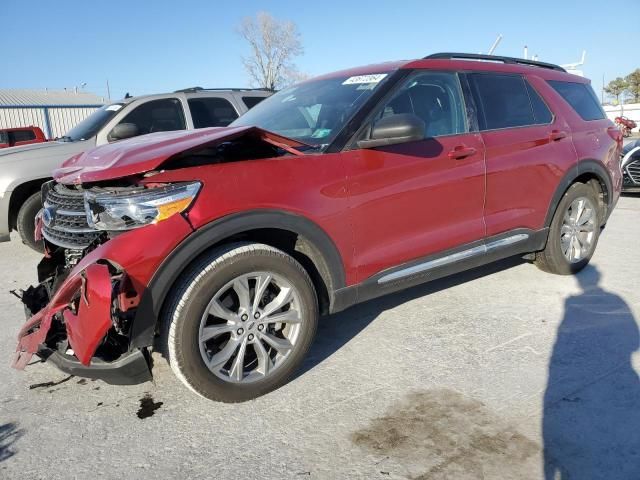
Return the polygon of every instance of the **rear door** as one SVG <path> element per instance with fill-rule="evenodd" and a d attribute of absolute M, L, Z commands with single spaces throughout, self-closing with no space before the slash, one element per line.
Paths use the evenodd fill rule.
<path fill-rule="evenodd" d="M 344 154 L 352 212 L 355 241 L 355 257 L 358 268 L 358 278 L 362 281 L 383 270 L 482 239 L 484 235 L 483 213 L 485 172 L 481 134 L 469 132 L 466 111 L 458 75 L 454 72 L 440 72 L 425 70 L 410 75 L 375 111 L 370 125 L 383 117 L 399 114 L 413 114 L 425 122 L 425 140 L 368 149 L 353 150 Z"/>
<path fill-rule="evenodd" d="M 196 96 L 188 98 L 188 103 L 193 123 L 195 129 L 211 127 L 223 127 L 227 126 L 240 116 L 230 101 L 222 97 L 214 97 Z"/>
<path fill-rule="evenodd" d="M 518 74 L 488 73 L 467 73 L 471 92 L 478 112 L 478 122 L 484 143 L 487 172 L 487 187 L 484 214 L 488 237 L 522 228 L 536 230 L 543 228 L 550 201 L 567 167 L 575 162 L 576 155 L 572 145 L 569 126 L 563 118 L 554 114 L 548 103 L 533 85 L 535 78 L 527 79 Z M 536 85 L 544 83 L 540 78 Z"/>

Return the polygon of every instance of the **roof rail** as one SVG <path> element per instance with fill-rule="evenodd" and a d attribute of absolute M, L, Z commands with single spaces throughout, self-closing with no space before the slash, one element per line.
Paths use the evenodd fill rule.
<path fill-rule="evenodd" d="M 526 59 L 511 57 L 488 55 L 481 54 L 463 53 L 444 52 L 442 53 L 437 53 L 426 56 L 424 59 L 453 59 L 474 60 L 500 62 L 507 64 L 516 64 L 540 67 L 565 72 L 567 71 L 560 66 L 554 64 Z"/>
<path fill-rule="evenodd" d="M 174 91 L 174 93 L 193 93 L 203 91 L 266 91 L 271 92 L 272 90 L 265 88 L 206 88 L 195 86 L 196 87 L 191 87 Z"/>

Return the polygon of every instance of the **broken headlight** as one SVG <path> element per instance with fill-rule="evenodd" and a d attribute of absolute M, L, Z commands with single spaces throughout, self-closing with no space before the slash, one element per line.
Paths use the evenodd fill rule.
<path fill-rule="evenodd" d="M 97 230 L 118 231 L 133 229 L 159 222 L 185 210 L 191 205 L 201 187 L 199 182 L 175 184 L 153 188 L 148 188 L 137 192 L 111 193 L 85 191 L 84 197 L 88 224 Z"/>

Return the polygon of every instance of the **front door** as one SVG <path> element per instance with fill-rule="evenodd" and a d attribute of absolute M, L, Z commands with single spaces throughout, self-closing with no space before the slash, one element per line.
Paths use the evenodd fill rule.
<path fill-rule="evenodd" d="M 483 239 L 485 234 L 483 215 L 485 188 L 484 146 L 479 133 L 469 133 L 466 113 L 458 75 L 453 72 L 439 72 L 423 70 L 410 75 L 395 92 L 376 112 L 371 123 L 390 115 L 413 113 L 425 122 L 425 140 L 347 152 L 345 159 L 352 212 L 355 248 L 355 260 L 358 270 L 358 278 L 361 282 L 383 270 L 469 243 Z"/>

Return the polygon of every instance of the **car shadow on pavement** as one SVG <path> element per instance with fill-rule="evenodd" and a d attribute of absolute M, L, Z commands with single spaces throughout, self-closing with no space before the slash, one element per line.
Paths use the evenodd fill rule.
<path fill-rule="evenodd" d="M 631 356 L 640 346 L 640 336 L 637 323 L 629 307 L 621 297 L 599 287 L 600 275 L 596 268 L 590 266 L 575 276 L 582 290 L 580 294 L 566 299 L 563 320 L 559 327 L 549 366 L 548 382 L 544 398 L 543 429 L 545 479 L 640 479 L 640 380 L 631 363 Z"/>
<path fill-rule="evenodd" d="M 3 462 L 13 456 L 16 452 L 14 445 L 17 440 L 23 435 L 24 431 L 18 428 L 15 423 L 8 423 L 4 424 L 0 424 L 0 462 Z"/>
<path fill-rule="evenodd" d="M 420 297 L 456 286 L 521 264 L 526 261 L 519 257 L 514 257 L 437 280 L 396 293 L 388 295 L 356 305 L 342 312 L 320 319 L 316 336 L 304 363 L 297 373 L 296 378 L 311 370 L 340 349 L 361 332 L 383 312 Z"/>

